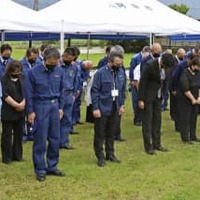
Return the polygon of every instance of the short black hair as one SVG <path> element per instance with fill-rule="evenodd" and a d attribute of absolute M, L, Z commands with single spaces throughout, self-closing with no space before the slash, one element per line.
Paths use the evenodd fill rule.
<path fill-rule="evenodd" d="M 45 49 L 50 48 L 51 48 L 51 45 L 47 44 L 42 44 L 40 48 L 40 50 L 42 53 Z"/>
<path fill-rule="evenodd" d="M 49 58 L 53 57 L 57 59 L 60 59 L 60 55 L 59 51 L 55 48 L 47 48 L 44 52 L 44 59 L 45 61 Z"/>
<path fill-rule="evenodd" d="M 39 54 L 39 52 L 37 48 L 28 48 L 26 52 L 26 57 L 29 57 L 32 53 L 35 54 Z"/>
<path fill-rule="evenodd" d="M 70 47 L 74 48 L 76 55 L 77 58 L 80 54 L 81 53 L 79 47 L 77 46 L 72 46 Z"/>
<path fill-rule="evenodd" d="M 172 54 L 168 53 L 165 53 L 161 56 L 162 64 L 165 68 L 169 68 L 173 67 L 175 63 L 174 56 Z"/>
<path fill-rule="evenodd" d="M 8 44 L 3 44 L 1 47 L 1 53 L 2 53 L 6 50 L 10 50 L 12 53 L 12 47 Z"/>
<path fill-rule="evenodd" d="M 190 68 L 192 65 L 198 65 L 196 66 L 200 67 L 200 56 L 197 55 L 195 56 L 189 60 L 188 64 Z"/>
<path fill-rule="evenodd" d="M 64 51 L 63 55 L 64 54 L 71 55 L 72 56 L 76 56 L 77 54 L 76 50 L 74 49 L 76 48 L 71 47 L 67 47 Z"/>

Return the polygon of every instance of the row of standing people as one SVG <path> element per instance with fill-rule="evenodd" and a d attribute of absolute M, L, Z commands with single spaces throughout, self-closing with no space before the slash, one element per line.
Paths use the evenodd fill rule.
<path fill-rule="evenodd" d="M 89 70 L 93 67 L 92 62 L 87 60 L 79 62 L 76 60 L 78 56 L 76 48 L 72 47 L 65 50 L 62 56 L 62 62 L 60 62 L 60 54 L 56 49 L 48 47 L 47 46 L 42 56 L 43 60 L 38 62 L 38 51 L 33 48 L 27 50 L 26 57 L 21 62 L 11 59 L 12 48 L 8 45 L 4 45 L 8 51 L 6 67 L 2 71 L 1 77 L 2 89 L 2 110 L 1 114 L 2 128 L 2 139 L 1 143 L 2 155 L 2 161 L 6 164 L 10 164 L 13 160 L 22 161 L 22 135 L 25 123 L 23 118 L 27 115 L 29 126 L 34 129 L 33 154 L 34 169 L 37 180 L 44 181 L 46 173 L 59 176 L 63 176 L 65 174 L 57 169 L 59 153 L 59 149 L 73 149 L 69 144 L 69 133 L 72 132 L 72 113 L 75 102 L 77 98 L 82 92 L 82 83 L 88 78 Z M 46 153 L 46 139 L 49 142 Z M 47 157 L 47 164 L 45 160 L 45 153 Z M 27 67 L 23 62 L 28 63 Z M 13 135 L 13 143 L 12 140 L 12 133 Z"/>
<path fill-rule="evenodd" d="M 135 116 L 134 119 L 134 125 L 142 126 L 143 137 L 145 150 L 148 154 L 153 155 L 155 154 L 155 150 L 166 151 L 168 150 L 161 145 L 161 133 L 160 129 L 161 125 L 161 111 L 165 111 L 167 107 L 168 97 L 170 95 L 170 114 L 175 123 L 175 129 L 180 132 L 180 136 L 183 142 L 188 144 L 192 144 L 192 141 L 200 142 L 196 134 L 196 126 L 198 109 L 200 102 L 199 94 L 200 80 L 199 74 L 200 66 L 199 47 L 195 47 L 186 54 L 183 48 L 178 49 L 176 55 L 172 57 L 172 52 L 168 50 L 162 54 L 162 48 L 160 44 L 156 43 L 151 47 L 145 46 L 140 53 L 136 54 L 132 59 L 129 73 L 132 95 L 132 103 Z M 167 62 L 164 66 L 165 58 Z"/>

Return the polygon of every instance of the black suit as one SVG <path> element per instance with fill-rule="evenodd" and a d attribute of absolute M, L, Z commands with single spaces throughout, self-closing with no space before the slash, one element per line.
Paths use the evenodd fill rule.
<path fill-rule="evenodd" d="M 163 87 L 163 86 L 165 82 L 161 80 L 159 63 L 158 59 L 154 59 L 149 61 L 148 61 L 141 75 L 140 85 L 139 86 L 139 100 L 145 101 L 144 102 L 144 110 L 142 110 L 142 128 L 144 143 L 145 150 L 147 151 L 158 148 L 161 146 L 160 138 L 161 118 L 161 97 L 158 98 L 158 90 Z"/>

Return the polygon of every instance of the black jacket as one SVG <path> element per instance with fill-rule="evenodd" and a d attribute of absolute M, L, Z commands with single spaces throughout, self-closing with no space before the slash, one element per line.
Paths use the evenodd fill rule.
<path fill-rule="evenodd" d="M 159 66 L 158 59 L 150 59 L 146 64 L 143 71 L 142 72 L 139 87 L 139 100 L 142 100 L 147 102 L 152 101 L 157 98 L 159 88 L 161 87 L 161 82 L 160 71 Z M 165 82 L 162 83 L 165 84 Z"/>
<path fill-rule="evenodd" d="M 17 120 L 23 117 L 24 116 L 24 112 L 23 111 L 21 112 L 17 111 L 5 101 L 5 98 L 9 96 L 10 96 L 16 101 L 19 103 L 24 99 L 24 77 L 21 75 L 18 80 L 18 82 L 13 82 L 7 75 L 3 75 L 1 80 L 2 88 L 2 106 L 1 115 L 1 119 L 4 120 L 12 121 Z M 16 91 L 16 88 L 18 88 L 18 91 Z"/>

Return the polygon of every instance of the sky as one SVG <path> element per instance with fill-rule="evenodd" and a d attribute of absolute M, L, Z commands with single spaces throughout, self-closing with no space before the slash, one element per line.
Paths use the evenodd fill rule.
<path fill-rule="evenodd" d="M 192 17 L 196 19 L 200 19 L 200 1 L 198 0 L 158 0 L 161 2 L 167 5 L 172 4 L 174 4 L 175 3 L 180 5 L 181 3 L 186 5 L 190 8 L 187 14 L 187 15 Z"/>
<path fill-rule="evenodd" d="M 38 0 L 39 4 L 39 10 L 44 8 L 50 5 L 59 1 L 60 0 Z M 34 1 L 35 0 L 12 0 L 14 1 L 28 7 L 33 9 Z"/>

